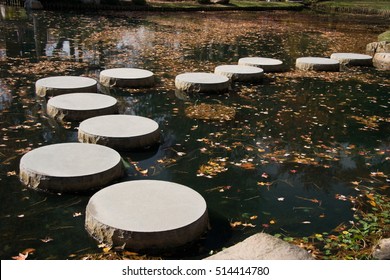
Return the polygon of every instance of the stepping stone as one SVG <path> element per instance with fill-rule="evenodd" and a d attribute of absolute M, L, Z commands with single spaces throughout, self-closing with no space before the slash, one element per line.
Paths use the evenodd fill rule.
<path fill-rule="evenodd" d="M 194 93 L 223 93 L 228 91 L 229 89 L 230 82 L 228 78 L 223 76 L 212 73 L 198 72 L 191 72 L 177 75 L 175 80 L 175 84 L 176 88 L 185 92 Z"/>
<path fill-rule="evenodd" d="M 48 115 L 55 119 L 69 121 L 81 121 L 93 117 L 101 115 L 114 114 L 118 113 L 117 100 L 113 97 L 107 95 L 94 93 L 73 93 L 69 94 L 65 94 L 53 97 L 48 101 L 47 106 L 47 111 Z"/>
<path fill-rule="evenodd" d="M 97 81 L 91 78 L 86 77 L 72 76 L 54 76 L 56 77 L 51 77 L 40 79 L 35 83 L 36 93 L 37 95 L 42 97 L 47 96 L 54 96 L 62 94 L 80 92 L 97 92 Z"/>
<path fill-rule="evenodd" d="M 300 70 L 304 70 L 325 71 L 339 71 L 340 69 L 340 64 L 338 60 L 331 59 L 327 58 L 317 57 L 302 57 L 296 59 L 296 68 Z"/>
<path fill-rule="evenodd" d="M 123 176 L 124 170 L 120 155 L 114 150 L 105 146 L 79 143 L 63 143 L 45 146 L 35 149 L 25 154 L 20 161 L 20 178 L 23 183 L 29 187 L 34 189 L 53 192 L 82 192 L 100 188 Z"/>
<path fill-rule="evenodd" d="M 157 144 L 160 138 L 160 132 L 158 123 L 151 119 L 145 117 L 130 115 L 105 115 L 91 118 L 83 121 L 79 124 L 78 138 L 80 142 L 89 143 L 95 143 L 105 145 L 118 150 L 130 150 L 144 148 Z"/>
<path fill-rule="evenodd" d="M 344 64 L 354 66 L 372 66 L 372 56 L 363 54 L 351 53 L 333 53 L 330 58 L 336 60 L 337 60 L 342 64 Z"/>
<path fill-rule="evenodd" d="M 263 69 L 265 73 L 270 72 L 280 72 L 285 70 L 283 63 L 281 60 L 269 58 L 259 57 L 247 57 L 243 58 L 240 58 L 238 62 L 239 65 L 244 65 L 248 66 L 259 67 Z"/>
<path fill-rule="evenodd" d="M 133 88 L 148 87 L 152 87 L 154 84 L 154 76 L 153 72 L 146 70 L 134 68 L 117 68 L 104 70 L 100 73 L 100 83 L 105 86 L 110 87 L 128 87 Z"/>
<path fill-rule="evenodd" d="M 376 53 L 374 56 L 373 60 L 373 64 L 377 69 L 384 70 L 390 70 L 390 53 Z"/>
<path fill-rule="evenodd" d="M 261 81 L 264 75 L 264 71 L 262 68 L 250 66 L 240 65 L 222 65 L 216 67 L 214 73 L 220 75 L 226 76 L 228 78 L 233 81 L 252 82 L 257 82 Z"/>
<path fill-rule="evenodd" d="M 186 244 L 199 238 L 208 229 L 208 215 L 206 202 L 200 194 L 186 186 L 171 182 L 152 180 L 138 180 L 119 183 L 101 190 L 92 196 L 86 208 L 85 227 L 89 234 L 97 240 L 111 246 L 124 246 L 131 250 L 157 250 L 172 249 Z"/>

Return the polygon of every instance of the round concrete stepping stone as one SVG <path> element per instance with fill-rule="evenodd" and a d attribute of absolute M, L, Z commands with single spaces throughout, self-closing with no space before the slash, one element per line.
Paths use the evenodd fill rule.
<path fill-rule="evenodd" d="M 91 78 L 86 77 L 72 76 L 56 76 L 40 79 L 35 83 L 36 94 L 41 97 L 46 96 L 54 96 L 62 94 L 80 92 L 97 92 L 97 81 Z"/>
<path fill-rule="evenodd" d="M 92 196 L 86 208 L 86 214 L 85 227 L 89 234 L 100 242 L 110 245 L 123 245 L 130 250 L 169 249 L 184 245 L 199 238 L 206 230 L 208 226 L 208 215 L 206 202 L 200 194 L 188 187 L 176 183 L 153 180 L 140 180 L 120 183 L 101 190 Z"/>
<path fill-rule="evenodd" d="M 149 147 L 157 143 L 160 138 L 160 132 L 158 123 L 151 119 L 145 117 L 130 115 L 103 115 L 84 120 L 80 123 L 78 133 L 78 138 L 80 142 L 89 143 L 95 143 L 105 145 L 118 150 L 129 150 Z"/>
<path fill-rule="evenodd" d="M 263 68 L 264 72 L 279 72 L 284 71 L 284 69 L 283 62 L 280 60 L 271 58 L 259 57 L 247 57 L 243 58 L 240 58 L 238 62 L 239 65 L 243 65 L 257 67 Z"/>
<path fill-rule="evenodd" d="M 20 178 L 23 183 L 31 188 L 45 191 L 58 192 L 80 192 L 87 191 L 103 187 L 122 176 L 124 171 L 123 165 L 119 153 L 112 149 L 104 146 L 80 143 L 63 143 L 45 146 L 32 150 L 23 156 L 20 161 Z"/>
<path fill-rule="evenodd" d="M 214 73 L 220 75 L 227 76 L 230 80 L 234 81 L 251 82 L 257 82 L 261 81 L 264 75 L 264 71 L 262 68 L 250 66 L 240 65 L 222 65 L 216 67 Z"/>
<path fill-rule="evenodd" d="M 48 101 L 47 106 L 47 111 L 48 115 L 59 120 L 74 121 L 81 121 L 93 117 L 101 115 L 114 114 L 118 112 L 117 100 L 113 97 L 107 95 L 94 93 L 73 93 L 69 94 L 65 94 L 53 97 Z"/>
<path fill-rule="evenodd" d="M 230 82 L 228 78 L 223 76 L 212 73 L 198 72 L 191 72 L 189 73 L 185 73 L 177 75 L 175 80 L 175 84 L 176 88 L 185 92 L 194 93 L 221 93 L 229 91 L 229 86 Z"/>
<path fill-rule="evenodd" d="M 390 53 L 376 53 L 374 56 L 373 60 L 373 64 L 377 69 L 384 70 L 390 70 Z"/>
<path fill-rule="evenodd" d="M 372 66 L 372 56 L 363 54 L 351 53 L 333 53 L 330 58 L 336 60 L 337 60 L 342 64 L 344 64 L 354 66 Z"/>
<path fill-rule="evenodd" d="M 153 72 L 146 70 L 134 68 L 116 68 L 112 69 L 103 70 L 100 74 L 100 83 L 105 86 L 110 87 L 128 87 L 133 88 L 146 87 L 150 87 L 154 85 L 154 76 Z"/>
<path fill-rule="evenodd" d="M 331 59 L 327 58 L 317 57 L 302 57 L 296 59 L 296 68 L 300 70 L 304 70 L 325 71 L 339 71 L 340 69 L 340 64 L 338 60 Z"/>

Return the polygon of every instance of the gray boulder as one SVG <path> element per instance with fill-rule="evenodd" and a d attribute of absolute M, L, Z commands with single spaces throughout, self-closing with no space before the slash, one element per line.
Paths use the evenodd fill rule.
<path fill-rule="evenodd" d="M 377 69 L 384 70 L 390 70 L 390 53 L 376 53 L 374 56 L 373 60 L 373 64 Z"/>
<path fill-rule="evenodd" d="M 390 42 L 385 41 L 382 41 L 378 42 L 374 42 L 367 44 L 366 49 L 366 53 L 373 56 L 376 53 L 390 53 Z"/>
<path fill-rule="evenodd" d="M 271 235 L 264 233 L 258 233 L 241 242 L 205 259 L 208 260 L 313 260 L 314 258 L 305 250 L 297 246 L 291 244 Z"/>
<path fill-rule="evenodd" d="M 379 241 L 378 245 L 374 248 L 373 252 L 373 256 L 375 259 L 382 260 L 390 260 L 390 238 L 386 238 Z"/>

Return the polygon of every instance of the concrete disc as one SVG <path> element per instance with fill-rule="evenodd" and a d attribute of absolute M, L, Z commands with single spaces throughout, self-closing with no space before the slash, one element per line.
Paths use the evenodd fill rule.
<path fill-rule="evenodd" d="M 229 86 L 230 82 L 228 78 L 223 76 L 212 73 L 198 72 L 192 72 L 190 73 L 185 73 L 177 75 L 175 80 L 175 84 L 176 88 L 185 92 L 196 93 L 221 93 L 229 91 Z"/>
<path fill-rule="evenodd" d="M 138 181 L 130 181 L 116 184 L 101 190 L 92 196 L 86 208 L 86 215 L 85 226 L 90 235 L 99 241 L 109 245 L 120 246 L 124 244 L 126 248 L 133 250 L 162 249 L 173 248 L 184 245 L 200 237 L 206 230 L 208 226 L 208 218 L 206 202 L 200 194 L 186 186 L 171 182 L 152 180 L 140 180 Z"/>
<path fill-rule="evenodd" d="M 263 68 L 264 72 L 279 72 L 284 71 L 284 69 L 283 62 L 280 60 L 271 58 L 259 57 L 247 57 L 243 58 L 240 58 L 238 62 L 239 65 L 243 65 L 257 67 Z"/>
<path fill-rule="evenodd" d="M 302 57 L 296 59 L 296 68 L 300 70 L 304 70 L 325 71 L 339 71 L 340 69 L 340 64 L 338 60 L 331 59 L 327 58 L 317 57 Z"/>
<path fill-rule="evenodd" d="M 80 192 L 100 188 L 123 176 L 123 167 L 120 155 L 114 150 L 105 146 L 79 143 L 63 143 L 45 146 L 32 150 L 23 156 L 20 161 L 20 178 L 23 183 L 29 187 L 41 190 L 55 192 Z"/>
<path fill-rule="evenodd" d="M 65 94 L 54 97 L 48 100 L 47 107 L 47 111 L 48 115 L 52 117 L 60 120 L 73 121 L 81 121 L 96 116 L 110 114 L 114 114 L 118 112 L 117 100 L 113 97 L 107 95 L 94 93 L 72 93 L 70 94 Z"/>
<path fill-rule="evenodd" d="M 86 77 L 72 76 L 56 76 L 40 79 L 35 83 L 36 94 L 41 97 L 46 96 L 54 96 L 62 94 L 80 92 L 97 92 L 97 81 L 91 78 Z"/>
<path fill-rule="evenodd" d="M 95 143 L 105 145 L 120 150 L 127 150 L 143 148 L 156 144 L 160 138 L 160 132 L 158 123 L 151 119 L 145 117 L 130 115 L 104 115 L 84 120 L 79 126 L 78 136 L 79 142 L 90 143 Z"/>
<path fill-rule="evenodd" d="M 341 64 L 345 64 L 353 66 L 372 66 L 372 56 L 364 54 L 350 53 L 333 53 L 330 57 L 331 59 L 338 60 Z"/>
<path fill-rule="evenodd" d="M 154 85 L 154 76 L 153 72 L 146 70 L 134 68 L 116 68 L 112 69 L 103 70 L 100 74 L 100 83 L 105 86 L 110 87 L 130 87 L 134 88 L 145 87 L 150 87 Z"/>
<path fill-rule="evenodd" d="M 250 66 L 240 65 L 222 65 L 216 67 L 214 73 L 220 75 L 227 76 L 230 80 L 234 81 L 253 82 L 257 82 L 261 81 L 264 75 L 264 71 L 262 68 Z"/>

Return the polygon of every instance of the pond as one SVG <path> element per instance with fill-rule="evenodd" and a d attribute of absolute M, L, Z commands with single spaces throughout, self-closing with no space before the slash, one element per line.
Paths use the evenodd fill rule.
<path fill-rule="evenodd" d="M 120 113 L 149 117 L 158 122 L 162 131 L 161 145 L 156 149 L 143 152 L 121 154 L 126 163 L 126 176 L 122 181 L 140 179 L 158 179 L 184 184 L 198 191 L 207 201 L 211 219 L 211 230 L 191 248 L 163 258 L 199 259 L 236 243 L 257 232 L 301 237 L 332 230 L 342 223 L 347 224 L 352 220 L 354 211 L 348 197 L 359 195 L 359 188 L 363 186 L 376 188 L 385 195 L 389 195 L 388 183 L 389 165 L 389 99 L 390 85 L 389 72 L 363 67 L 344 68 L 336 73 L 294 71 L 295 59 L 302 56 L 329 56 L 334 52 L 353 52 L 364 53 L 366 44 L 376 40 L 377 35 L 388 28 L 390 19 L 373 16 L 344 16 L 307 12 L 231 12 L 153 13 L 81 14 L 39 11 L 27 15 L 24 10 L 1 6 L 0 37 L 0 191 L 1 199 L 0 222 L 0 257 L 7 260 L 30 247 L 36 250 L 30 259 L 56 259 L 79 258 L 84 254 L 103 251 L 84 229 L 85 208 L 91 194 L 55 194 L 36 192 L 22 185 L 18 177 L 20 156 L 33 149 L 48 144 L 77 141 L 77 123 L 60 123 L 48 117 L 45 110 L 47 100 L 37 98 L 34 92 L 34 82 L 41 78 L 56 75 L 82 75 L 97 79 L 101 70 L 116 67 L 138 67 L 153 71 L 159 81 L 153 89 L 116 89 L 103 92 L 119 99 Z M 174 80 L 176 75 L 186 72 L 199 71 L 213 72 L 217 65 L 234 64 L 244 56 L 263 56 L 282 59 L 290 70 L 283 73 L 267 74 L 261 84 L 234 83 L 227 94 L 206 96 L 198 94 L 190 96 L 175 91 Z M 202 103 L 229 106 L 236 111 L 232 120 L 199 120 L 186 117 L 186 108 Z"/>

